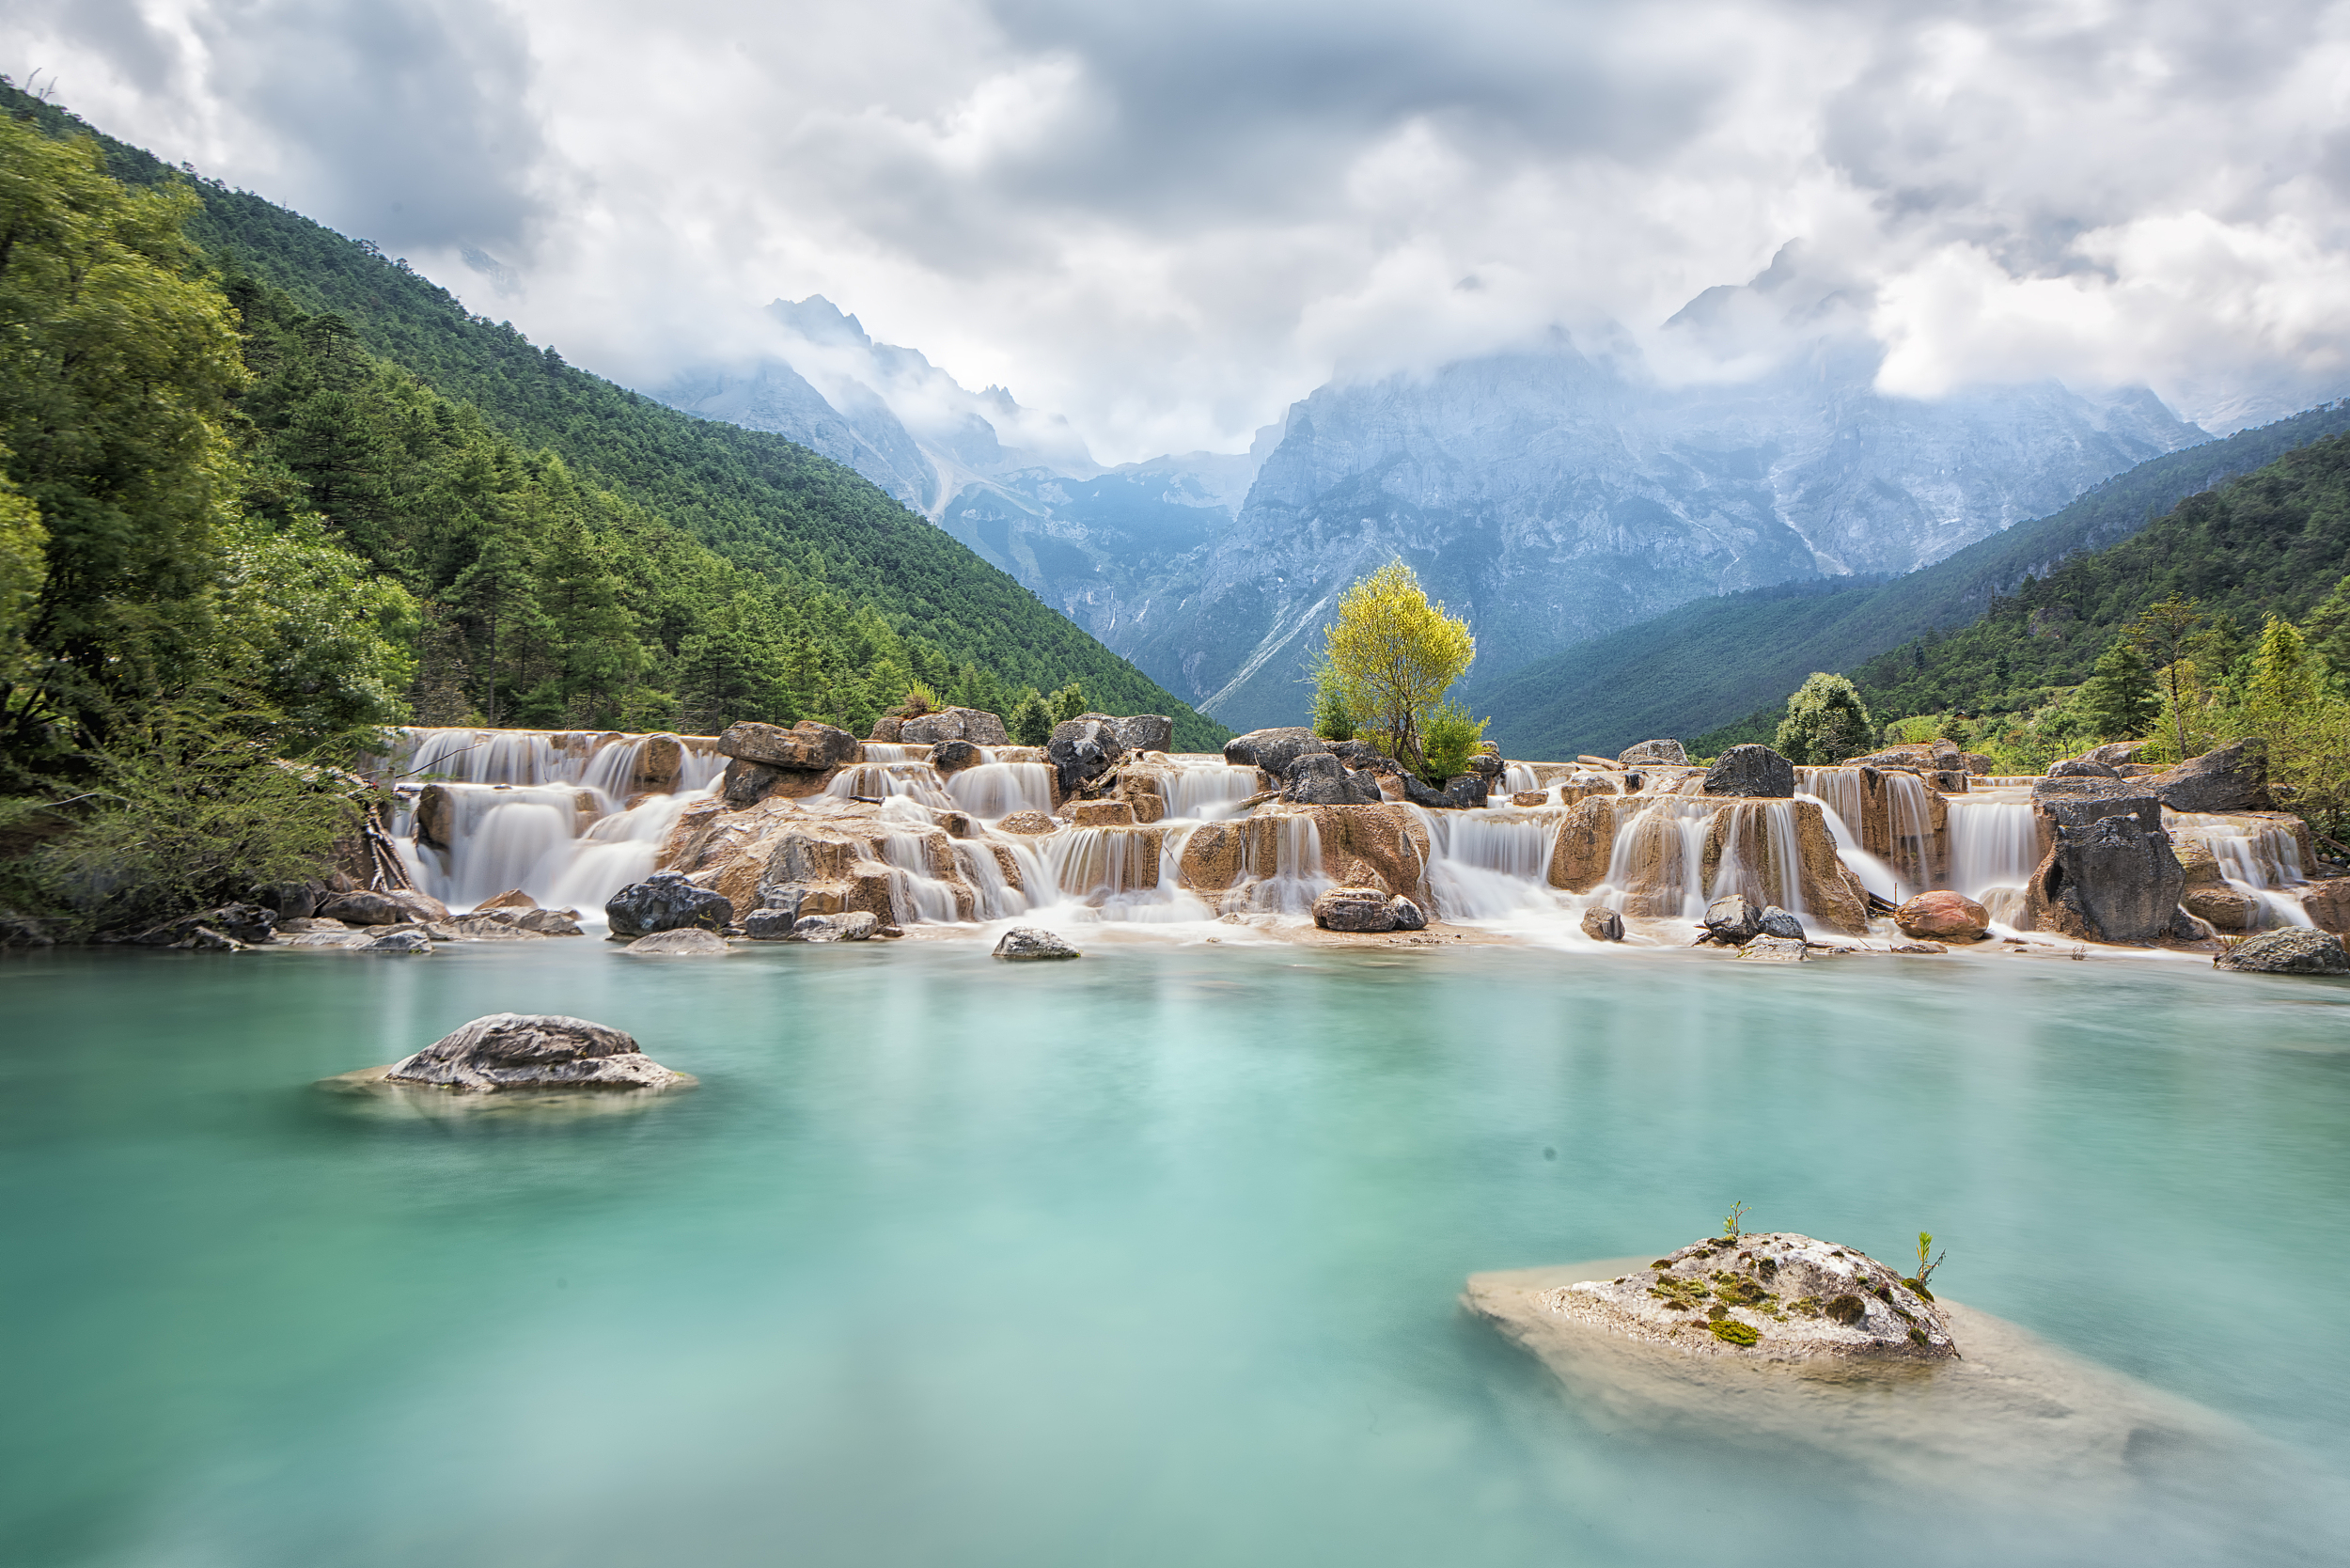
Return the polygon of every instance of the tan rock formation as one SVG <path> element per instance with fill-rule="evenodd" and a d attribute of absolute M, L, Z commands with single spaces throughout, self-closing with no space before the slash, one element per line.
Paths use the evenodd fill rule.
<path fill-rule="evenodd" d="M 2202 842 L 2192 839 L 2173 841 L 2175 853 L 2186 876 L 2180 902 L 2181 906 L 2224 933 L 2238 933 L 2250 930 L 2257 921 L 2259 908 L 2254 900 L 2227 885 L 2212 850 Z"/>

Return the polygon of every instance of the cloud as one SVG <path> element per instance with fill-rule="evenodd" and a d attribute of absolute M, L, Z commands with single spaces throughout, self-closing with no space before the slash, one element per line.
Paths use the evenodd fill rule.
<path fill-rule="evenodd" d="M 2144 384 L 2216 429 L 2278 414 L 2350 386 L 2350 6 L 1751 0 L 1660 7 L 1489 0 L 1440 8 L 1386 0 L 1183 0 L 1122 8 L 1068 0 L 868 0 L 858 7 L 531 0 L 462 6 L 432 0 L 20 0 L 19 60 L 58 71 L 62 98 L 110 129 L 380 242 L 579 362 L 643 385 L 683 365 L 753 352 L 768 299 L 822 293 L 970 385 L 1006 384 L 1029 407 L 1064 411 L 1105 462 L 1245 442 L 1323 380 L 1416 369 L 1565 329 L 1669 381 L 1750 376 L 1823 332 L 1882 344 L 1885 390 L 1909 395 L 2053 374 L 2084 385 Z M 1775 277 L 1700 313 L 1665 325 L 1708 289 Z"/>

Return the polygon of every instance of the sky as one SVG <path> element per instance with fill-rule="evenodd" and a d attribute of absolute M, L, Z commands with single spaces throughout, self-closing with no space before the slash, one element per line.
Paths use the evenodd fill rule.
<path fill-rule="evenodd" d="M 1862 337 L 1881 348 L 1880 391 L 1928 399 L 1966 385 L 2057 378 L 2082 388 L 2148 384 L 2186 416 L 2222 431 L 2350 391 L 2350 5 L 1794 0 L 1596 6 L 1563 0 L 865 0 L 820 5 L 559 0 L 9 0 L 0 66 L 111 133 L 369 240 L 577 363 L 634 385 L 765 351 L 765 302 L 820 293 L 974 387 L 1001 384 L 1027 405 L 1064 414 L 1106 463 L 1194 449 L 1232 450 L 1323 382 L 1407 372 L 1570 332 L 1577 345 L 1665 384 L 1759 375 L 1824 336 Z M 1704 290 L 1766 273 L 1775 284 L 1682 313 Z"/>

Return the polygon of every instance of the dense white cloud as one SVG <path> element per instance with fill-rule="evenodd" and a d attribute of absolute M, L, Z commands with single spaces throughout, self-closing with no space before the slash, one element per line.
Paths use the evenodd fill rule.
<path fill-rule="evenodd" d="M 1409 369 L 1565 328 L 1669 380 L 1751 374 L 1818 333 L 1872 337 L 1886 347 L 1884 388 L 1924 397 L 1973 383 L 2055 375 L 2082 385 L 2148 383 L 2191 417 L 2227 428 L 2350 387 L 2350 6 L 1777 0 L 1641 6 L 1499 0 L 1451 4 L 885 0 L 808 7 L 590 0 L 17 0 L 8 71 L 55 72 L 61 98 L 106 128 L 379 242 L 577 361 L 636 383 L 760 344 L 765 300 L 823 292 L 885 339 L 917 346 L 966 384 L 1006 384 L 1026 403 L 1065 412 L 1105 459 L 1245 443 L 1250 431 L 1330 375 Z M 1768 278 L 1664 325 L 1705 289 L 1756 277 Z"/>

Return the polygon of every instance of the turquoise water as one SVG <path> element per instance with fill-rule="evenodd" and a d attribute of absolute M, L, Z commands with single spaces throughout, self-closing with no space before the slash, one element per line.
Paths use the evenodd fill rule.
<path fill-rule="evenodd" d="M 8 1372 L 0 1403 L 0 1558 L 16 1564 L 328 1565 L 1449 1563 L 1898 1560 L 1908 1563 L 2339 1561 L 2350 1553 L 2350 987 L 2140 963 L 1853 961 L 1771 971 L 1681 957 L 1123 946 L 1060 967 L 995 965 L 975 943 L 760 950 L 721 961 L 645 963 L 587 940 L 388 957 L 72 952 L 0 963 L 0 1160 Z M 2148 1485 L 2120 1499 L 1912 1487 L 1731 1433 L 1611 1428 L 1454 1305 L 1468 1272 L 1658 1250 L 1706 1232 L 1741 1199 L 1757 1227 L 1805 1230 L 1899 1260 L 1920 1227 L 1948 1244 L 1947 1294 L 2244 1423 L 2261 1444 L 2257 1487 Z M 571 1011 L 627 1028 L 704 1088 L 639 1114 L 568 1122 L 367 1121 L 306 1088 L 499 1010 Z"/>

